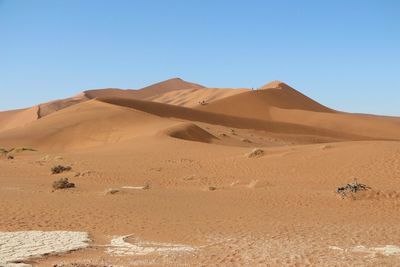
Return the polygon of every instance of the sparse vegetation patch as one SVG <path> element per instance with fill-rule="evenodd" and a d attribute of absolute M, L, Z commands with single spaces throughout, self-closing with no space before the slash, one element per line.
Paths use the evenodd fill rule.
<path fill-rule="evenodd" d="M 68 171 L 70 171 L 72 168 L 70 166 L 66 166 L 58 165 L 51 168 L 51 173 L 53 174 L 57 174 L 62 173 Z"/>
<path fill-rule="evenodd" d="M 366 185 L 357 182 L 357 179 L 354 179 L 353 183 L 345 185 L 346 186 L 339 187 L 336 189 L 336 193 L 340 195 L 343 198 L 351 197 L 354 198 L 355 194 L 356 194 L 361 191 L 366 191 L 371 189 L 372 188 Z"/>
<path fill-rule="evenodd" d="M 18 153 L 26 151 L 38 151 L 32 148 L 21 147 L 19 148 L 12 148 L 10 149 L 0 148 L 0 156 L 6 157 L 8 159 L 14 159 L 15 153 Z M 12 153 L 14 154 L 11 154 Z"/>
<path fill-rule="evenodd" d="M 70 188 L 74 188 L 75 186 L 75 184 L 68 181 L 68 178 L 62 178 L 53 182 L 52 186 L 54 190 Z"/>

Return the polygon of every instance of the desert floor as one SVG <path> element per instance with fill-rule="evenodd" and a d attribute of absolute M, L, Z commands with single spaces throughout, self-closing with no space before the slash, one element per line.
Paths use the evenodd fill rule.
<path fill-rule="evenodd" d="M 144 265 L 267 266 L 394 266 L 400 262 L 399 192 L 393 189 L 399 187 L 400 171 L 400 142 L 380 141 L 347 142 L 309 145 L 289 145 L 264 148 L 265 156 L 250 158 L 246 155 L 253 147 L 235 147 L 163 138 L 144 139 L 107 147 L 65 153 L 47 154 L 40 152 L 20 152 L 13 160 L 0 160 L 1 200 L 0 231 L 42 230 L 47 231 L 61 230 L 84 231 L 90 234 L 91 242 L 89 248 L 65 254 L 29 261 L 37 266 L 48 266 L 58 263 L 85 263 L 130 266 Z M 144 242 L 144 246 L 168 248 L 159 252 L 155 249 L 141 255 L 128 255 L 113 253 L 108 246 L 114 237 L 131 235 L 126 241 L 133 244 Z M 369 192 L 359 194 L 355 200 L 349 198 L 343 199 L 334 192 L 337 187 L 352 181 L 353 177 L 373 188 Z M 51 183 L 59 177 L 69 177 L 77 186 L 73 189 L 52 191 Z M 58 164 L 72 166 L 72 171 L 52 176 L 49 168 Z M 123 186 L 141 186 L 149 183 L 149 190 L 122 189 Z M 183 245 L 181 251 L 163 243 Z M 109 188 L 120 189 L 116 194 L 106 193 Z"/>

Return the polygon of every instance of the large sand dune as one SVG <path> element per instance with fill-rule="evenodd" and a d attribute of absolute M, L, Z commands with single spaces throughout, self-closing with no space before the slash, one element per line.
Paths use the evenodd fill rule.
<path fill-rule="evenodd" d="M 135 99 L 144 99 L 152 97 L 172 91 L 176 90 L 195 89 L 204 88 L 203 86 L 185 81 L 179 78 L 174 78 L 168 80 L 151 85 L 138 90 L 134 90 L 108 89 L 103 89 L 83 91 L 88 98 L 109 97 L 134 98 Z"/>
<path fill-rule="evenodd" d="M 2 112 L 0 112 L 0 131 L 20 127 L 25 125 L 28 123 L 51 114 L 57 111 L 68 107 L 77 104 L 99 97 L 117 97 L 129 99 L 146 99 L 156 97 L 161 94 L 163 94 L 177 90 L 187 90 L 203 88 L 203 86 L 185 81 L 179 78 L 174 78 L 151 85 L 138 90 L 126 89 L 128 90 L 110 88 L 87 90 L 74 97 L 51 101 L 52 102 L 43 103 L 33 107 L 25 109 Z"/>
<path fill-rule="evenodd" d="M 156 133 L 159 129 L 171 124 L 168 120 L 146 113 L 137 110 L 125 108 L 100 102 L 95 100 L 91 100 L 61 110 L 34 122 L 22 128 L 12 129 L 1 134 L 2 143 L 11 146 L 29 146 L 55 149 L 55 150 L 84 148 L 90 146 L 103 145 L 109 143 L 120 142 L 143 134 Z"/>
<path fill-rule="evenodd" d="M 179 120 L 189 122 L 194 122 L 242 129 L 263 131 L 271 133 L 303 137 L 312 137 L 312 143 L 319 142 L 347 140 L 400 140 L 400 122 L 394 118 L 355 114 L 334 111 L 316 102 L 283 83 L 276 81 L 268 84 L 256 91 L 240 89 L 207 89 L 179 79 L 172 79 L 139 90 L 143 97 L 155 100 L 140 100 L 135 90 L 104 89 L 106 90 L 88 91 L 75 97 L 42 104 L 35 108 L 0 113 L 3 124 L 0 139 L 3 143 L 19 145 L 34 145 L 47 148 L 64 149 L 101 145 L 123 141 L 139 135 L 151 135 L 157 132 L 165 132 L 163 127 Z M 206 105 L 194 104 L 201 98 L 207 99 Z M 149 118 L 156 122 L 149 132 Z M 196 89 L 181 89 L 187 86 L 194 86 Z M 174 105 L 161 102 L 170 103 L 172 98 Z M 162 90 L 166 93 L 158 95 Z M 221 144 L 229 143 L 221 140 Z M 13 129 L 16 126 L 24 126 Z"/>
<path fill-rule="evenodd" d="M 264 89 L 255 90 L 241 93 L 215 101 L 205 106 L 198 107 L 200 109 L 230 115 L 268 120 L 270 117 L 270 109 L 273 108 L 292 109 L 297 110 L 305 110 L 317 112 L 334 112 L 334 111 L 318 103 L 285 84 L 280 82 L 273 82 L 261 87 Z"/>

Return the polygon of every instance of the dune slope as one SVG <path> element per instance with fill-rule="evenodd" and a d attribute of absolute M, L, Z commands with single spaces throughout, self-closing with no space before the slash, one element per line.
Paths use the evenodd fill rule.
<path fill-rule="evenodd" d="M 23 127 L 25 125 L 38 119 L 39 115 L 38 116 L 39 110 L 38 106 L 35 106 L 30 108 L 22 109 L 7 111 L 0 112 L 0 132 L 6 130 L 19 127 Z"/>
<path fill-rule="evenodd" d="M 140 100 L 116 98 L 100 98 L 97 100 L 112 104 L 131 108 L 162 117 L 184 119 L 182 120 L 202 122 L 245 129 L 263 130 L 275 133 L 309 135 L 329 137 L 346 140 L 364 140 L 369 138 L 364 136 L 348 134 L 347 133 L 333 130 L 321 129 L 315 127 L 305 126 L 293 123 L 278 122 L 254 118 L 249 118 L 239 117 L 217 113 L 196 109 L 177 106 L 166 104 Z"/>
<path fill-rule="evenodd" d="M 218 113 L 229 115 L 259 119 L 270 119 L 270 108 L 278 108 L 300 110 L 306 110 L 318 112 L 334 112 L 334 111 L 318 103 L 285 84 L 280 82 L 268 84 L 262 87 L 263 89 L 245 92 L 221 99 L 204 106 L 199 106 L 198 109 Z"/>
<path fill-rule="evenodd" d="M 144 99 L 155 96 L 172 91 L 176 90 L 195 89 L 203 88 L 203 86 L 185 81 L 179 78 L 174 78 L 164 81 L 145 87 L 141 89 L 135 90 L 127 89 L 129 90 L 115 89 L 100 89 L 90 90 L 84 91 L 85 96 L 91 99 L 95 98 L 104 97 L 116 97 L 132 99 Z"/>
<path fill-rule="evenodd" d="M 77 104 L 54 113 L 32 123 L 23 128 L 18 128 L 0 133 L 0 142 L 2 145 L 15 146 L 29 146 L 60 150 L 90 147 L 119 142 L 138 136 L 156 132 L 164 127 L 170 126 L 171 122 L 167 119 L 156 116 L 133 109 L 128 109 L 121 107 L 100 102 L 95 100 L 91 100 L 83 103 Z"/>
<path fill-rule="evenodd" d="M 199 105 L 199 102 L 204 101 L 208 103 L 234 95 L 248 91 L 249 89 L 238 88 L 233 89 L 229 88 L 202 88 L 200 89 L 180 90 L 176 90 L 168 92 L 163 94 L 150 97 L 146 98 L 146 100 L 163 103 L 187 107 L 194 107 Z"/>
<path fill-rule="evenodd" d="M 291 123 L 318 128 L 319 129 L 339 131 L 351 135 L 356 135 L 368 137 L 374 139 L 400 140 L 400 121 L 389 117 L 347 113 L 335 111 L 324 106 L 307 97 L 284 83 L 278 81 L 274 81 L 262 87 L 256 91 L 246 92 L 238 94 L 215 101 L 207 105 L 195 107 L 199 110 L 239 117 L 280 122 Z"/>
<path fill-rule="evenodd" d="M 192 141 L 202 142 L 206 143 L 210 143 L 213 141 L 219 139 L 195 124 L 186 122 L 187 123 L 180 123 L 167 128 L 159 132 L 159 134 L 164 135 L 166 135 L 175 138 Z"/>

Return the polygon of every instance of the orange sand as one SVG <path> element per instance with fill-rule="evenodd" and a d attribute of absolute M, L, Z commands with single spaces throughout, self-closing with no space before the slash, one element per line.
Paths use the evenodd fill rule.
<path fill-rule="evenodd" d="M 0 231 L 35 230 L 53 231 L 57 230 L 88 231 L 92 240 L 90 248 L 62 255 L 34 259 L 30 262 L 39 266 L 51 266 L 57 263 L 84 263 L 125 266 L 395 266 L 400 260 L 395 248 L 400 245 L 400 179 L 400 118 L 345 113 L 333 110 L 318 103 L 278 80 L 256 90 L 206 88 L 177 78 L 136 91 L 112 89 L 86 91 L 77 97 L 40 105 L 42 114 L 35 108 L 0 113 L 0 148 L 31 147 L 38 151 L 13 152 L 14 159 L 0 158 Z M 115 255 L 108 246 L 115 236 L 128 236 L 124 242 L 153 248 L 159 246 L 159 251 L 150 249 L 148 254 Z M 373 189 L 360 193 L 356 200 L 342 199 L 334 192 L 336 188 L 353 181 L 353 176 Z M 52 192 L 51 183 L 62 176 L 77 184 L 75 188 Z M 71 166 L 72 171 L 56 175 L 50 175 L 50 168 L 59 164 Z M 265 153 L 251 159 L 246 155 L 255 148 L 261 148 Z M 392 254 L 384 250 L 389 244 L 393 250 Z M 148 190 L 134 189 L 148 184 Z M 106 193 L 111 188 L 118 190 L 115 194 Z M 197 104 L 206 99 L 207 105 Z"/>

